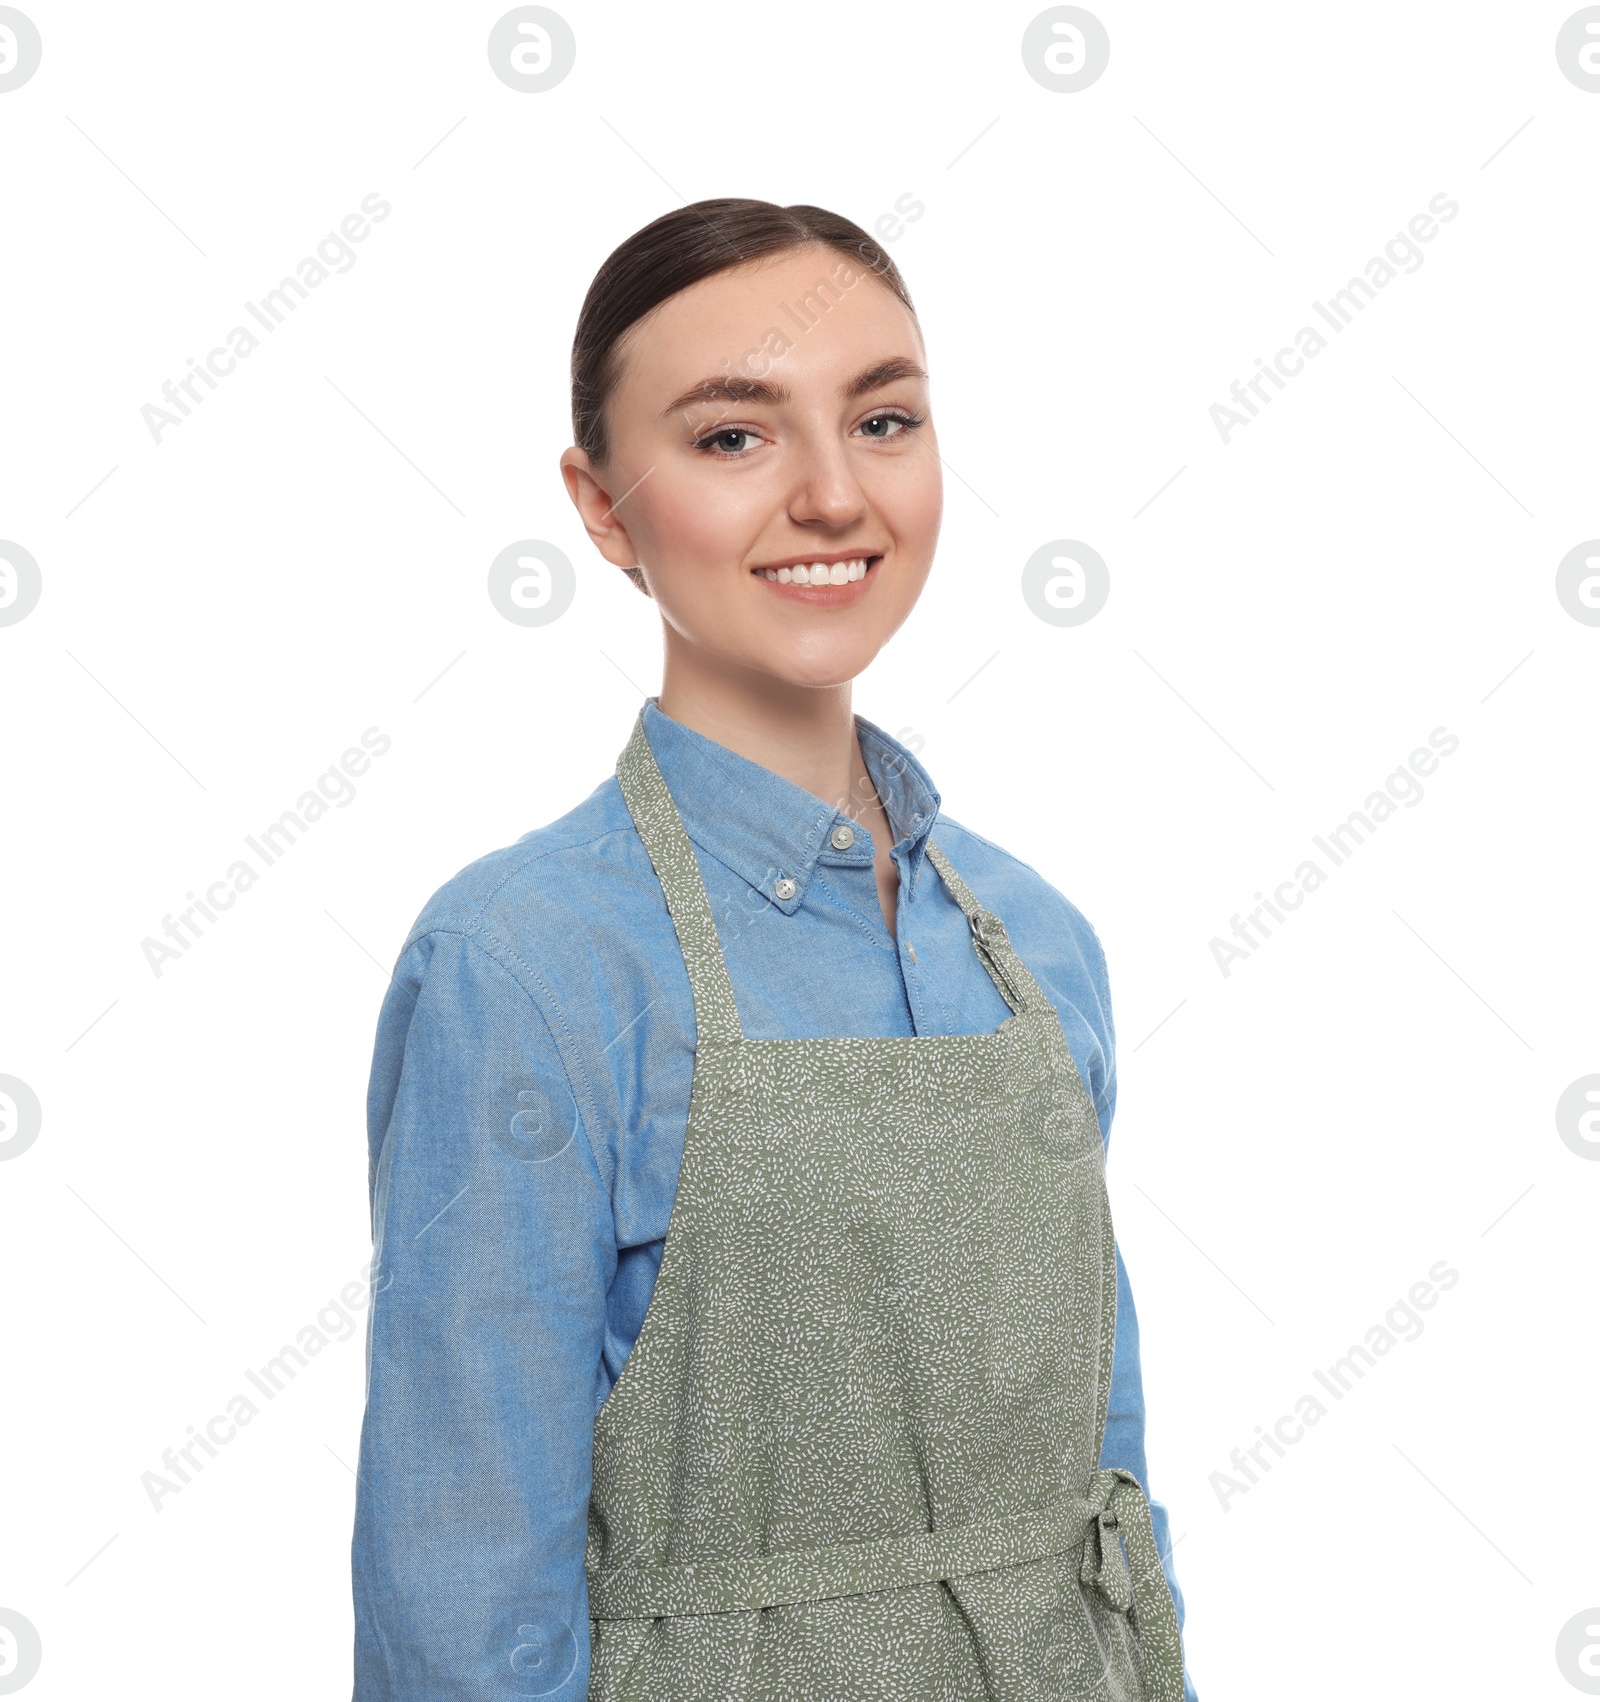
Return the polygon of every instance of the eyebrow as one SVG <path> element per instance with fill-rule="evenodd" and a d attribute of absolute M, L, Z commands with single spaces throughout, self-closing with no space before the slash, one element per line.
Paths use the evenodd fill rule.
<path fill-rule="evenodd" d="M 792 393 L 786 386 L 757 379 L 724 377 L 708 379 L 681 394 L 661 412 L 664 418 L 695 404 L 713 402 L 779 405 L 790 401 Z M 864 369 L 840 388 L 840 397 L 846 401 L 902 379 L 926 380 L 928 375 L 917 363 L 905 357 L 896 356 L 884 359 Z"/>

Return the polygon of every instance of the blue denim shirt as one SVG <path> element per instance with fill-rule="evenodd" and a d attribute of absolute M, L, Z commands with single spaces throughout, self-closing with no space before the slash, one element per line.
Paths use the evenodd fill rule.
<path fill-rule="evenodd" d="M 662 892 L 613 774 L 571 813 L 466 867 L 431 898 L 405 942 L 379 1019 L 368 1103 L 375 1265 L 353 1549 L 356 1702 L 462 1702 L 536 1695 L 574 1702 L 588 1693 L 589 1645 L 584 1561 L 594 1419 L 639 1333 L 661 1259 L 684 1143 L 695 1043 L 690 986 Z M 858 717 L 861 752 L 897 837 L 892 852 L 900 877 L 896 935 L 883 925 L 868 830 L 802 788 L 677 723 L 647 701 L 644 730 L 696 849 L 747 1036 L 758 1038 L 984 1033 L 1009 1013 L 972 948 L 967 922 L 923 854 L 931 832 L 985 906 L 995 911 L 1056 1009 L 1105 1133 L 1116 1098 L 1114 1037 L 1104 952 L 1084 915 L 1028 866 L 942 814 L 930 776 L 905 745 Z M 1136 1311 L 1119 1251 L 1117 1337 L 1103 1464 L 1129 1468 L 1148 1489 Z M 1164 1506 L 1152 1500 L 1153 1523 L 1182 1620 Z M 838 849 L 832 830 L 848 823 L 854 840 Z"/>

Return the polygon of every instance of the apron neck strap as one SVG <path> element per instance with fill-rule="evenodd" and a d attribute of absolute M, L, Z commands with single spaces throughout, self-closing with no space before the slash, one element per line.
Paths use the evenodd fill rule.
<path fill-rule="evenodd" d="M 1003 922 L 997 915 L 983 908 L 941 849 L 930 840 L 924 850 L 950 894 L 968 919 L 975 951 L 1008 1006 L 1015 1012 L 1043 1010 L 1049 1006 L 1046 996 L 1009 941 Z"/>
<path fill-rule="evenodd" d="M 708 898 L 689 836 L 645 734 L 642 711 L 616 766 L 625 802 L 660 882 L 675 928 L 691 986 L 698 1034 L 713 1041 L 736 1042 L 744 1038 L 733 991 Z M 977 956 L 1012 1011 L 1038 1010 L 1049 1004 L 1040 986 L 1012 947 L 1001 918 L 983 908 L 941 849 L 929 840 L 925 851 L 947 889 L 968 919 Z"/>
<path fill-rule="evenodd" d="M 627 806 L 662 887 L 683 956 L 693 995 L 698 1038 L 734 1043 L 744 1038 L 711 907 L 689 837 L 649 744 L 641 712 L 617 764 L 617 774 Z"/>

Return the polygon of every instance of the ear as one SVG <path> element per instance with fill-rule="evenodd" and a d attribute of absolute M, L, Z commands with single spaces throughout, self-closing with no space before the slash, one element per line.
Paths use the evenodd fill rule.
<path fill-rule="evenodd" d="M 590 538 L 604 558 L 620 569 L 637 569 L 639 562 L 626 528 L 611 506 L 612 499 L 603 470 L 595 465 L 586 451 L 571 446 L 560 457 L 560 470 L 569 495 Z"/>

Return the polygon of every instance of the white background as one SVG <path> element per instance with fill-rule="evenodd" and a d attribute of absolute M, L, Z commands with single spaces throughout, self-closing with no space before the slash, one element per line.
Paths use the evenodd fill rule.
<path fill-rule="evenodd" d="M 7 856 L 0 1066 L 40 1096 L 43 1133 L 0 1172 L 7 1469 L 0 1602 L 39 1628 L 45 1656 L 29 1697 L 349 1695 L 349 1557 L 364 1315 L 157 1513 L 140 1481 L 365 1268 L 369 1253 L 364 1089 L 385 972 L 426 896 L 464 864 L 564 812 L 606 777 L 659 664 L 653 607 L 591 550 L 560 485 L 571 330 L 594 268 L 628 233 L 682 201 L 726 194 L 822 204 L 869 226 L 906 194 L 925 208 L 889 245 L 921 312 L 948 484 L 941 550 L 922 606 L 857 692 L 864 715 L 916 735 L 949 811 L 1033 864 L 1086 911 L 1107 945 L 1121 1048 L 1111 1194 L 1142 1322 L 1151 1490 L 1169 1506 L 1201 1701 L 1406 1695 L 1564 1697 L 1557 1632 L 1595 1601 L 1594 1226 L 1600 1171 L 1557 1138 L 1557 1097 L 1600 1065 L 1593 891 L 1599 634 L 1559 604 L 1556 563 L 1599 529 L 1594 317 L 1600 99 L 1560 75 L 1554 39 L 1572 4 L 1095 5 L 1112 41 L 1105 76 L 1070 95 L 1028 77 L 1019 44 L 1038 7 L 562 5 L 578 39 L 576 69 L 548 94 L 517 93 L 491 74 L 484 44 L 503 7 L 30 5 L 43 64 L 0 104 L 6 318 L 0 531 L 38 559 L 43 598 L 0 638 Z M 140 947 L 373 725 L 394 742 L 337 808 L 158 979 Z M 139 414 L 373 191 L 394 209 L 328 282 L 158 445 Z M 1257 952 L 1223 976 L 1209 946 L 1442 725 L 1460 748 Z M 1207 415 L 1442 191 L 1460 215 L 1228 444 Z M 1460 1281 L 1256 1486 L 1222 1506 L 1212 1480 L 1442 1258 Z M 579 569 L 571 611 L 547 627 L 513 626 L 488 601 L 487 564 L 516 538 L 555 542 Z M 1055 538 L 1086 540 L 1110 566 L 1110 601 L 1082 627 L 1046 625 L 1021 599 L 1021 564 Z"/>

